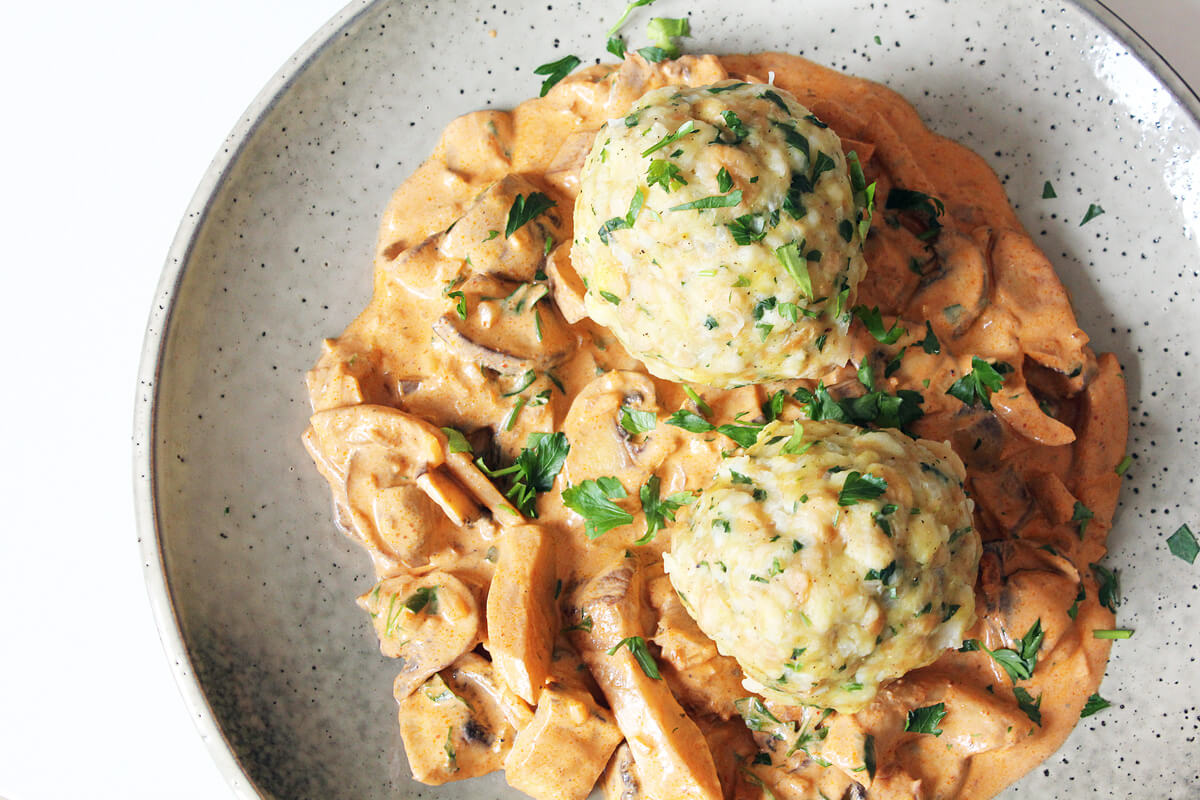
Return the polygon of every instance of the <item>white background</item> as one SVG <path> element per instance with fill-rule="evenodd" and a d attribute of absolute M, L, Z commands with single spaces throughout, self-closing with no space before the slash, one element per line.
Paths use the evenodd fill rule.
<path fill-rule="evenodd" d="M 174 685 L 151 618 L 135 538 L 131 491 L 131 425 L 135 378 L 145 320 L 165 254 L 195 187 L 233 123 L 286 58 L 342 6 L 340 0 L 205 0 L 201 2 L 99 2 L 31 0 L 5 8 L 6 40 L 0 48 L 6 115 L 0 130 L 0 322 L 9 339 L 0 385 L 0 482 L 6 522 L 0 529 L 0 799 L 25 800 L 48 798 L 229 798 L 231 793 L 207 754 Z M 1195 86 L 1200 86 L 1200 0 L 1108 0 Z"/>

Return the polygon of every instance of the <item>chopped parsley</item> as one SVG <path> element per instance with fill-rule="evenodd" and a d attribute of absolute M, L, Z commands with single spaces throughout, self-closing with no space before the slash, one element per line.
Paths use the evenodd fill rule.
<path fill-rule="evenodd" d="M 472 447 L 461 432 L 454 428 L 442 427 L 441 430 L 447 436 L 448 444 L 449 453 L 472 453 Z"/>
<path fill-rule="evenodd" d="M 843 507 L 855 505 L 861 501 L 874 499 L 884 494 L 888 485 L 885 478 L 867 473 L 860 473 L 852 470 L 846 477 L 838 497 L 838 505 Z"/>
<path fill-rule="evenodd" d="M 717 432 L 721 433 L 734 441 L 743 448 L 747 448 L 753 445 L 762 429 L 761 425 L 741 424 L 723 424 L 716 428 Z"/>
<path fill-rule="evenodd" d="M 878 306 L 869 310 L 865 305 L 859 305 L 852 308 L 852 313 L 861 320 L 868 331 L 880 344 L 891 345 L 907 332 L 900 324 L 898 320 L 889 328 L 885 330 L 881 313 Z"/>
<path fill-rule="evenodd" d="M 619 59 L 624 59 L 626 54 L 625 43 L 623 37 L 617 35 L 613 35 L 608 37 L 606 44 L 606 50 Z"/>
<path fill-rule="evenodd" d="M 682 506 L 689 505 L 695 501 L 695 495 L 687 491 L 677 492 L 664 498 L 660 497 L 660 478 L 656 475 L 649 478 L 639 491 L 640 502 L 645 516 L 647 527 L 645 535 L 636 541 L 635 544 L 645 544 L 652 540 L 656 532 L 666 525 L 666 521 L 675 521 L 675 512 Z"/>
<path fill-rule="evenodd" d="M 836 400 L 830 395 L 823 382 L 819 382 L 815 392 L 801 387 L 792 395 L 800 402 L 806 415 L 814 421 L 829 419 L 865 426 L 871 423 L 881 428 L 896 428 L 907 433 L 910 425 L 925 415 L 921 407 L 925 399 L 919 392 L 903 389 L 892 395 L 882 391 L 871 391 L 859 397 Z"/>
<path fill-rule="evenodd" d="M 893 187 L 888 194 L 886 205 L 887 210 L 911 211 L 923 220 L 926 230 L 917 236 L 923 240 L 935 237 L 943 227 L 940 219 L 945 213 L 944 203 L 939 199 L 919 191 Z"/>
<path fill-rule="evenodd" d="M 573 55 L 567 55 L 561 59 L 538 66 L 533 70 L 534 74 L 547 76 L 542 84 L 539 96 L 544 97 L 550 89 L 564 78 L 578 66 L 582 63 L 580 59 Z"/>
<path fill-rule="evenodd" d="M 940 702 L 934 705 L 908 710 L 904 731 L 922 734 L 928 734 L 939 737 L 944 731 L 938 727 L 946 715 L 945 702 Z"/>
<path fill-rule="evenodd" d="M 700 413 L 706 416 L 711 416 L 713 413 L 712 409 L 708 404 L 692 387 L 685 384 L 684 389 L 685 393 L 688 397 L 695 405 Z"/>
<path fill-rule="evenodd" d="M 728 192 L 733 188 L 733 181 L 732 177 L 725 167 L 721 167 L 717 174 L 718 186 L 719 191 L 723 193 Z"/>
<path fill-rule="evenodd" d="M 1123 476 L 1129 469 L 1133 462 L 1133 457 L 1127 454 L 1123 458 L 1115 468 L 1114 471 L 1118 476 Z"/>
<path fill-rule="evenodd" d="M 921 347 L 926 354 L 936 355 L 940 353 L 940 343 L 931 326 L 931 323 L 927 320 L 925 323 L 926 331 L 926 335 L 925 339 L 921 341 Z"/>
<path fill-rule="evenodd" d="M 642 157 L 646 157 L 660 149 L 698 131 L 693 120 L 688 120 L 677 129 L 674 133 L 668 134 L 645 150 L 641 154 Z"/>
<path fill-rule="evenodd" d="M 565 434 L 561 432 L 550 434 L 535 432 L 529 435 L 526 446 L 520 452 L 512 465 L 504 469 L 494 471 L 489 469 L 480 457 L 475 463 L 489 477 L 509 477 L 509 488 L 505 494 L 523 515 L 536 517 L 535 501 L 537 493 L 548 491 L 552 486 L 570 450 L 570 445 Z"/>
<path fill-rule="evenodd" d="M 1100 564 L 1089 564 L 1094 574 L 1098 585 L 1098 602 L 1115 614 L 1121 602 L 1121 595 L 1118 571 L 1110 570 Z"/>
<path fill-rule="evenodd" d="M 988 410 L 993 410 L 990 398 L 992 392 L 999 391 L 1004 381 L 1003 374 L 1011 371 L 1011 367 L 1003 362 L 997 362 L 993 365 L 976 356 L 972 356 L 972 370 L 954 382 L 946 393 L 958 399 L 971 408 L 977 404 Z"/>
<path fill-rule="evenodd" d="M 1087 211 L 1078 226 L 1082 226 L 1097 217 L 1104 214 L 1106 212 L 1099 204 L 1089 204 Z"/>
<path fill-rule="evenodd" d="M 651 19 L 647 26 L 646 33 L 658 50 L 662 51 L 666 58 L 676 58 L 679 54 L 679 47 L 675 39 L 679 37 L 685 37 L 690 36 L 690 26 L 688 18 L 675 18 L 657 17 Z"/>
<path fill-rule="evenodd" d="M 1078 534 L 1080 539 L 1084 538 L 1089 523 L 1094 517 L 1094 513 L 1080 502 L 1076 501 L 1073 508 L 1073 513 L 1070 521 L 1077 524 Z"/>
<path fill-rule="evenodd" d="M 803 428 L 799 420 L 794 420 L 791 435 L 781 448 L 780 453 L 790 455 L 799 455 L 804 453 L 813 446 L 814 442 L 804 442 L 803 437 Z"/>
<path fill-rule="evenodd" d="M 652 412 L 635 409 L 629 406 L 621 406 L 620 424 L 623 429 L 632 435 L 636 435 L 650 431 L 656 427 L 657 419 L 656 415 Z"/>
<path fill-rule="evenodd" d="M 610 37 L 616 34 L 624 24 L 633 10 L 639 7 L 648 6 L 656 0 L 633 0 L 627 4 L 623 12 L 614 25 L 609 29 L 608 34 Z"/>
<path fill-rule="evenodd" d="M 624 217 L 614 217 L 605 222 L 597 232 L 603 244 L 608 244 L 610 234 L 615 230 L 632 228 L 644 204 L 645 196 L 640 186 L 632 197 L 628 211 Z"/>
<path fill-rule="evenodd" d="M 865 242 L 868 233 L 873 219 L 876 183 L 867 184 L 859 158 L 856 151 L 851 151 L 847 156 L 848 169 L 855 205 L 858 214 L 857 226 L 860 242 Z"/>
<path fill-rule="evenodd" d="M 1051 181 L 1048 180 L 1044 182 L 1042 193 L 1042 199 L 1053 199 L 1057 197 L 1057 195 L 1052 185 Z"/>
<path fill-rule="evenodd" d="M 646 676 L 655 680 L 660 680 L 661 676 L 656 663 L 647 646 L 645 639 L 640 636 L 631 636 L 623 639 L 607 651 L 608 655 L 614 655 L 623 646 L 627 648 Z"/>
<path fill-rule="evenodd" d="M 685 409 L 680 409 L 675 412 L 666 420 L 666 424 L 672 425 L 683 429 L 693 433 L 701 433 L 714 430 L 715 426 L 696 413 Z"/>
<path fill-rule="evenodd" d="M 768 89 L 759 95 L 760 99 L 765 99 L 773 103 L 785 113 L 791 116 L 791 110 L 782 97 L 774 91 Z"/>
<path fill-rule="evenodd" d="M 612 502 L 613 498 L 623 498 L 628 495 L 619 480 L 611 476 L 603 476 L 593 480 L 585 480 L 576 485 L 565 488 L 561 494 L 564 504 L 584 518 L 585 532 L 590 539 L 594 539 L 614 528 L 632 523 L 634 518 L 630 513 Z"/>
<path fill-rule="evenodd" d="M 1097 629 L 1092 631 L 1094 639 L 1109 640 L 1129 639 L 1133 636 L 1133 631 L 1129 629 Z"/>
<path fill-rule="evenodd" d="M 807 266 L 807 260 L 801 256 L 802 245 L 792 242 L 776 249 L 775 253 L 777 258 L 787 271 L 797 283 L 805 296 L 811 300 L 813 296 L 813 285 Z"/>
<path fill-rule="evenodd" d="M 533 384 L 536 379 L 536 372 L 532 369 L 525 372 L 519 381 L 512 390 L 501 395 L 503 397 L 511 397 L 519 394 Z"/>
<path fill-rule="evenodd" d="M 1087 700 L 1080 714 L 1081 719 L 1091 716 L 1100 711 L 1111 707 L 1111 703 L 1102 697 L 1097 693 L 1093 693 Z"/>
<path fill-rule="evenodd" d="M 864 740 L 864 767 L 869 777 L 873 782 L 876 772 L 876 759 L 875 740 L 873 735 L 867 734 Z"/>
<path fill-rule="evenodd" d="M 458 768 L 456 760 L 456 750 L 452 739 L 453 733 L 453 728 L 448 727 L 443 747 L 445 753 L 447 758 L 447 764 L 452 772 L 458 772 Z"/>
<path fill-rule="evenodd" d="M 527 198 L 522 195 L 518 194 L 508 212 L 505 230 L 505 237 L 511 237 L 516 231 L 539 215 L 556 206 L 556 202 L 541 192 L 532 192 Z"/>
<path fill-rule="evenodd" d="M 412 613 L 417 614 L 428 608 L 428 613 L 437 613 L 437 609 L 436 586 L 419 587 L 414 593 L 404 600 L 403 607 Z"/>
<path fill-rule="evenodd" d="M 894 560 L 882 569 L 869 569 L 864 576 L 864 580 L 878 580 L 885 586 L 890 584 L 897 568 L 897 564 Z"/>
<path fill-rule="evenodd" d="M 458 317 L 464 321 L 467 319 L 468 312 L 465 294 L 460 290 L 446 292 L 446 296 L 452 298 L 456 298 L 455 310 Z"/>
<path fill-rule="evenodd" d="M 703 210 L 718 208 L 733 207 L 742 202 L 743 192 L 739 189 L 727 194 L 709 196 L 668 208 L 668 211 Z"/>
<path fill-rule="evenodd" d="M 621 300 L 618 296 L 610 292 L 604 290 L 600 290 L 599 293 L 603 299 L 614 305 L 620 305 Z"/>
<path fill-rule="evenodd" d="M 1190 564 L 1194 564 L 1198 554 L 1200 554 L 1200 546 L 1189 526 L 1185 524 L 1179 527 L 1167 540 L 1169 549 L 1172 554 Z"/>
<path fill-rule="evenodd" d="M 721 113 L 722 119 L 734 138 L 729 144 L 736 145 L 745 139 L 749 135 L 749 131 L 738 115 L 733 110 L 726 110 Z"/>
<path fill-rule="evenodd" d="M 1042 719 L 1040 711 L 1040 706 L 1043 695 L 1039 694 L 1036 700 L 1024 687 L 1014 686 L 1013 691 L 1019 707 L 1026 715 L 1029 719 L 1040 727 L 1042 724 Z"/>
<path fill-rule="evenodd" d="M 661 185 L 665 192 L 670 193 L 673 189 L 683 185 L 687 185 L 688 181 L 682 177 L 680 168 L 672 162 L 666 159 L 652 159 L 647 174 L 647 186 Z"/>
<path fill-rule="evenodd" d="M 964 650 L 984 650 L 1003 668 L 1013 682 L 1030 679 L 1035 668 L 1038 654 L 1044 639 L 1044 632 L 1039 618 L 1017 644 L 1016 649 L 1000 648 L 996 650 L 990 650 L 977 640 L 967 640 L 963 646 Z M 968 642 L 974 645 L 968 648 Z"/>
<path fill-rule="evenodd" d="M 781 724 L 780 720 L 768 709 L 762 699 L 756 696 L 735 699 L 734 706 L 742 717 L 747 728 L 755 732 L 771 732 L 773 726 Z"/>
<path fill-rule="evenodd" d="M 747 214 L 738 217 L 726 225 L 737 244 L 745 246 L 763 239 L 767 232 L 766 222 L 767 218 L 753 214 Z"/>

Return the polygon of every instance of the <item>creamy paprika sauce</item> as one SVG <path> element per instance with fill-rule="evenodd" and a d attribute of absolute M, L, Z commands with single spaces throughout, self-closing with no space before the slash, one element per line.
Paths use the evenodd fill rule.
<path fill-rule="evenodd" d="M 331 487 L 340 527 L 371 554 L 379 583 L 360 600 L 397 672 L 394 690 L 408 761 L 417 780 L 436 785 L 503 769 L 508 783 L 536 798 L 583 798 L 599 786 L 608 798 L 988 798 L 1059 748 L 1102 678 L 1111 644 L 1092 632 L 1114 627 L 1091 565 L 1101 560 L 1117 499 L 1128 421 L 1123 375 L 1114 355 L 1093 353 L 1050 263 L 1021 227 L 994 172 L 975 153 L 928 130 L 907 102 L 890 90 L 788 54 L 689 56 L 653 65 L 632 54 L 623 64 L 588 67 L 513 110 L 474 112 L 451 122 L 431 156 L 395 193 L 382 218 L 371 303 L 338 339 L 330 339 L 308 380 L 314 413 L 303 440 Z M 624 117 L 643 93 L 667 85 L 705 86 L 725 79 L 773 84 L 792 93 L 856 153 L 876 200 L 857 303 L 879 312 L 880 327 L 853 322 L 851 362 L 816 381 L 786 381 L 722 390 L 655 379 L 584 311 L 584 287 L 571 264 L 572 214 L 582 164 L 601 124 Z M 967 644 L 886 685 L 856 714 L 762 701 L 743 686 L 743 671 L 698 629 L 663 570 L 673 531 L 692 511 L 686 499 L 708 486 L 722 461 L 744 445 L 721 430 L 805 419 L 875 391 L 884 406 L 909 391 L 908 434 L 950 444 L 966 467 L 965 486 L 983 547 Z M 980 361 L 992 366 L 1002 383 L 980 386 Z M 855 420 L 868 428 L 888 425 L 886 413 Z M 705 424 L 679 427 L 680 410 Z M 523 209 L 536 194 L 554 203 Z"/>

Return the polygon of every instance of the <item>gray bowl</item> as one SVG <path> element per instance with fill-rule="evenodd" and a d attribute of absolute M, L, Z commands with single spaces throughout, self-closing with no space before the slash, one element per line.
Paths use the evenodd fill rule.
<path fill-rule="evenodd" d="M 473 1 L 433 4 L 355 2 L 319 31 L 265 88 L 224 144 L 197 191 L 169 255 L 150 318 L 140 374 L 135 431 L 137 509 L 146 577 L 161 636 L 186 702 L 221 769 L 241 797 L 451 798 L 518 797 L 498 776 L 434 789 L 412 783 L 400 744 L 390 692 L 392 670 L 353 598 L 369 584 L 367 559 L 333 528 L 326 488 L 299 444 L 309 409 L 302 380 L 322 337 L 336 335 L 367 301 L 377 218 L 393 188 L 417 167 L 453 116 L 484 106 L 509 107 L 538 90 L 532 67 L 563 55 L 603 56 L 604 32 L 623 4 L 613 0 L 602 13 L 583 1 L 501 4 Z M 909 98 L 933 128 L 981 152 L 1003 178 L 1021 219 L 1059 269 L 1097 350 L 1115 350 L 1127 370 L 1133 418 L 1132 455 L 1108 563 L 1121 569 L 1126 596 L 1118 621 L 1138 633 L 1115 647 L 1102 692 L 1115 706 L 1081 723 L 1061 751 L 1007 792 L 1006 797 L 1119 797 L 1200 798 L 1197 566 L 1170 556 L 1164 539 L 1200 508 L 1192 471 L 1200 458 L 1195 400 L 1200 391 L 1192 348 L 1200 348 L 1197 295 L 1200 147 L 1197 99 L 1153 50 L 1099 3 L 912 0 L 904 4 L 807 0 L 802 8 L 761 0 L 698 7 L 680 0 L 660 0 L 654 15 L 694 15 L 690 52 L 790 51 L 886 83 Z M 1107 213 L 1081 227 L 1078 222 L 1093 201 Z M 1053 180 L 1059 199 L 1040 199 L 1046 179 Z M 646 10 L 627 31 L 639 38 Z"/>

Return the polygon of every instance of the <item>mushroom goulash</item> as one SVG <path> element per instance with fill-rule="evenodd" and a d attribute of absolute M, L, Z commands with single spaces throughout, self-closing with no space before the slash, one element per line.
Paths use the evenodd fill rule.
<path fill-rule="evenodd" d="M 929 132 L 905 100 L 884 87 L 784 54 L 646 59 L 632 52 L 620 63 L 582 68 L 510 112 L 482 111 L 453 120 L 429 159 L 396 191 L 382 219 L 371 304 L 325 351 L 307 378 L 314 412 L 303 440 L 332 490 L 339 526 L 371 554 L 378 583 L 358 600 L 394 666 L 400 730 L 414 778 L 435 785 L 501 770 L 510 785 L 539 800 L 583 800 L 598 786 L 609 799 L 989 798 L 1046 758 L 1072 730 L 1103 676 L 1114 630 L 1115 576 L 1099 566 L 1116 503 L 1128 421 L 1123 376 L 1113 354 L 1094 355 L 1050 263 L 1021 227 L 995 174 L 972 151 Z"/>

